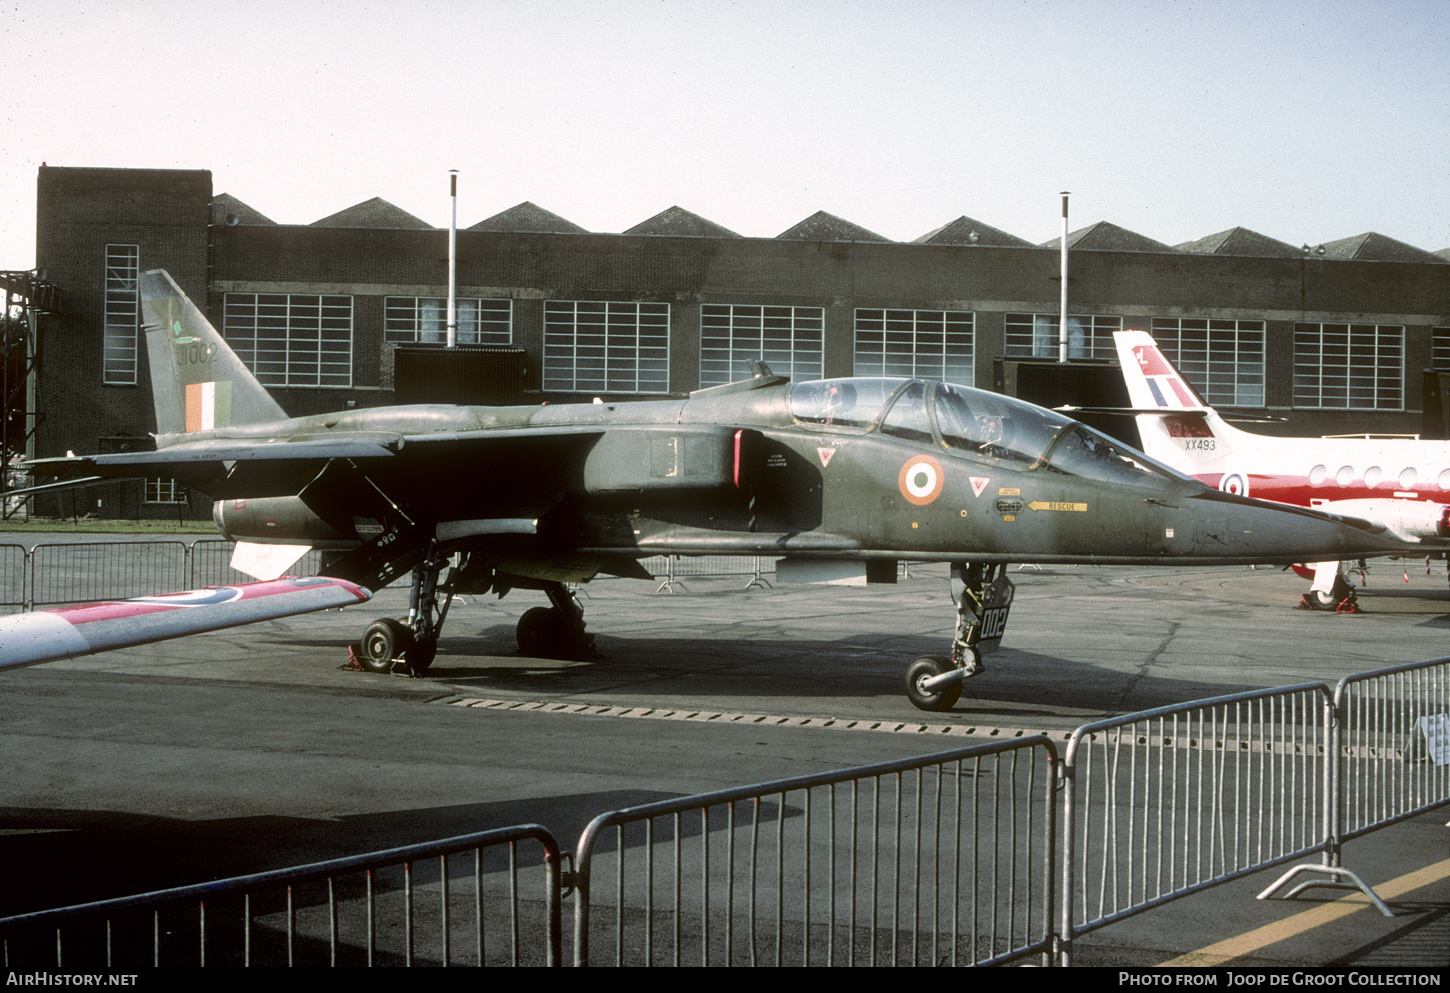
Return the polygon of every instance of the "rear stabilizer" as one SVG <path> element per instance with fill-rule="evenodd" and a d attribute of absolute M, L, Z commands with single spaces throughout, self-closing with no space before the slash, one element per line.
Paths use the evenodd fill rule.
<path fill-rule="evenodd" d="M 165 270 L 143 272 L 139 280 L 142 308 L 142 321 L 146 336 L 158 434 L 158 445 L 165 445 L 165 438 L 211 428 L 284 420 L 286 414 Z"/>

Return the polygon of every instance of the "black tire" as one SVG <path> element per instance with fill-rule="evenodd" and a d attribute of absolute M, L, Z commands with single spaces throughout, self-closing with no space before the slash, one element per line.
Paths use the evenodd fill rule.
<path fill-rule="evenodd" d="M 950 671 L 953 667 L 949 659 L 937 656 L 918 658 L 907 670 L 905 680 L 907 697 L 915 707 L 924 711 L 939 712 L 949 710 L 958 701 L 961 691 L 960 681 L 932 692 L 922 688 L 921 682 Z"/>
<path fill-rule="evenodd" d="M 366 671 L 377 673 L 389 673 L 394 660 L 409 650 L 412 643 L 411 631 L 397 619 L 383 618 L 373 622 L 365 631 L 360 645 L 359 662 Z"/>
<path fill-rule="evenodd" d="M 561 619 L 551 607 L 532 607 L 520 617 L 516 629 L 516 638 L 520 651 L 527 656 L 544 658 L 551 657 Z"/>

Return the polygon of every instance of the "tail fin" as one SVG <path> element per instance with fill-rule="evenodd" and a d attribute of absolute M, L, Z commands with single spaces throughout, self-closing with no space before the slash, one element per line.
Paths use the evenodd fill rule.
<path fill-rule="evenodd" d="M 142 309 L 142 323 L 146 333 L 159 445 L 164 445 L 164 438 L 210 428 L 286 419 L 286 414 L 165 270 L 143 272 L 139 281 Z"/>
<path fill-rule="evenodd" d="M 1241 432 L 1227 424 L 1201 397 L 1163 354 L 1151 336 L 1143 331 L 1115 332 L 1117 350 L 1130 401 L 1137 413 L 1136 419 L 1144 453 L 1186 474 L 1202 478 L 1221 475 Z"/>
<path fill-rule="evenodd" d="M 1211 409 L 1162 354 L 1153 338 L 1143 331 L 1125 331 L 1114 333 L 1120 362 L 1132 405 L 1140 409 L 1187 410 L 1206 410 Z"/>

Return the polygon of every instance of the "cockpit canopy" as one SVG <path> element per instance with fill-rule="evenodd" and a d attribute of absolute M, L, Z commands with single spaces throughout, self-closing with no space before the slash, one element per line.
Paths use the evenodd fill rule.
<path fill-rule="evenodd" d="M 991 463 L 1006 463 L 1019 470 L 1042 468 L 1100 479 L 1140 480 L 1143 472 L 1180 481 L 1183 477 L 1139 452 L 1061 414 L 1003 395 L 949 383 L 930 383 L 919 380 L 865 377 L 796 383 L 791 392 L 792 414 L 799 423 L 829 432 L 864 434 L 871 431 L 946 450 L 950 455 Z"/>

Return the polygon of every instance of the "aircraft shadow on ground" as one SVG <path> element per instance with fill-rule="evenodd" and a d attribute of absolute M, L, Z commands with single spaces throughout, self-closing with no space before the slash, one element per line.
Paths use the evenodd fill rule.
<path fill-rule="evenodd" d="M 657 695 L 661 682 L 679 678 L 681 695 L 694 699 L 765 693 L 816 700 L 883 695 L 891 698 L 894 709 L 928 721 L 934 717 L 909 706 L 901 688 L 907 664 L 921 656 L 946 654 L 948 636 L 935 637 L 856 633 L 844 639 L 757 640 L 722 643 L 684 638 L 636 639 L 603 635 L 597 640 L 598 656 L 581 662 L 542 660 L 534 667 L 512 647 L 512 630 L 500 625 L 473 638 L 446 639 L 429 675 L 464 689 L 550 694 L 594 691 L 604 682 L 611 687 L 646 681 Z M 1150 709 L 1239 691 L 1256 684 L 1246 662 L 1244 681 L 1143 677 L 1136 671 L 1111 670 L 1089 663 L 1005 648 L 986 658 L 987 672 L 964 683 L 962 698 L 949 713 L 959 717 L 984 711 L 999 719 L 1080 716 L 1082 723 L 1120 713 L 1122 695 L 1131 687 L 1134 709 Z M 489 662 L 501 656 L 511 658 L 505 665 Z"/>

